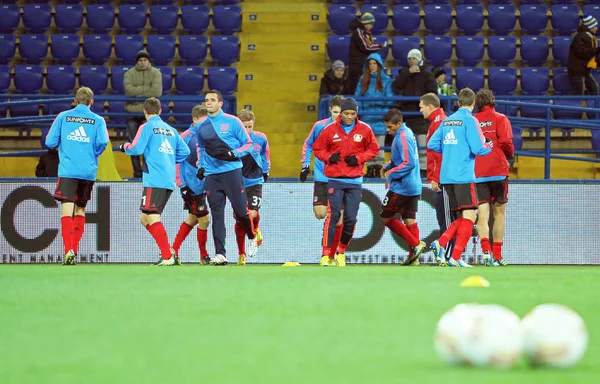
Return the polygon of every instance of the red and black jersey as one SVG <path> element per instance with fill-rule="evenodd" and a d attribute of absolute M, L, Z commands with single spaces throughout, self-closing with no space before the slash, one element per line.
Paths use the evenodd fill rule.
<path fill-rule="evenodd" d="M 442 154 L 431 150 L 428 148 L 426 149 L 427 157 L 427 179 L 429 183 L 433 181 L 440 183 L 440 171 L 442 159 Z M 427 134 L 426 143 L 428 143 L 431 137 L 439 127 L 443 120 L 447 118 L 447 117 L 442 108 L 438 108 L 431 113 L 428 118 L 430 122 L 429 130 Z"/>
<path fill-rule="evenodd" d="M 507 159 L 514 156 L 513 135 L 511 125 L 507 117 L 503 114 L 496 112 L 494 108 L 486 106 L 482 110 L 474 116 L 479 122 L 481 130 L 485 137 L 491 139 L 494 145 L 491 153 L 485 156 L 480 156 L 476 157 L 475 166 L 475 173 L 477 178 L 496 176 L 509 176 L 509 165 Z"/>

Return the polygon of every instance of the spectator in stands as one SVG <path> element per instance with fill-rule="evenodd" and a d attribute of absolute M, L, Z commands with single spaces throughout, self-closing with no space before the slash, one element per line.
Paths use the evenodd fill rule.
<path fill-rule="evenodd" d="M 567 65 L 568 69 L 568 73 L 572 80 L 574 87 L 574 94 L 579 95 L 583 95 L 586 89 L 590 95 L 599 95 L 599 89 L 598 84 L 591 74 L 591 69 L 595 69 L 597 66 L 598 55 L 600 54 L 600 48 L 598 45 L 598 41 L 595 35 L 598 29 L 598 22 L 591 14 L 584 17 L 582 24 L 577 28 L 577 33 L 573 39 L 570 46 Z"/>
<path fill-rule="evenodd" d="M 125 94 L 129 97 L 141 97 L 148 98 L 161 96 L 163 91 L 162 84 L 162 76 L 159 70 L 153 67 L 150 63 L 150 56 L 145 50 L 141 50 L 136 55 L 136 65 L 125 73 L 124 78 L 124 84 Z M 133 142 L 140 126 L 146 122 L 143 113 L 144 100 L 137 102 L 127 102 L 125 108 L 127 112 L 131 112 L 140 113 L 140 116 L 128 117 L 126 124 L 127 132 L 129 141 Z M 134 178 L 142 178 L 142 172 L 140 160 L 140 156 L 131 156 Z"/>
<path fill-rule="evenodd" d="M 36 168 L 35 173 L 36 177 L 58 177 L 58 169 L 59 161 L 58 150 L 55 148 L 49 148 L 47 152 L 40 157 L 39 162 Z"/>
<path fill-rule="evenodd" d="M 437 84 L 437 94 L 443 96 L 455 96 L 457 95 L 456 91 L 452 85 L 447 83 L 446 78 L 446 72 L 443 67 L 433 68 L 432 72 Z"/>
<path fill-rule="evenodd" d="M 347 84 L 347 94 L 354 94 L 358 82 L 363 72 L 365 63 L 367 58 L 370 54 L 378 51 L 387 46 L 387 41 L 383 46 L 379 44 L 375 44 L 371 31 L 375 22 L 374 16 L 370 13 L 366 12 L 351 22 L 350 27 L 352 31 L 349 52 L 349 74 Z"/>
<path fill-rule="evenodd" d="M 348 76 L 346 72 L 345 65 L 341 60 L 336 60 L 332 65 L 331 69 L 327 70 L 321 80 L 320 91 L 320 97 L 324 97 L 330 95 L 341 95 L 346 93 L 347 82 Z"/>

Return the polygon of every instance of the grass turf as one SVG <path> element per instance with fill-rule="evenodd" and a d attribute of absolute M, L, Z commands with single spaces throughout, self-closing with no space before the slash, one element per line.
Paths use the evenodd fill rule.
<path fill-rule="evenodd" d="M 2 266 L 0 272 L 0 383 L 400 383 L 404 382 L 427 383 L 591 383 L 600 375 L 600 350 L 593 325 L 600 323 L 597 290 L 600 267 L 527 267 L 455 269 L 430 267 L 360 266 L 327 269 L 314 266 L 283 268 L 274 266 L 153 268 L 148 266 L 80 265 L 75 267 L 47 266 Z M 432 339 L 436 322 L 445 311 L 461 302 L 497 303 L 507 306 L 522 316 L 537 304 L 551 302 L 566 304 L 582 314 L 590 330 L 590 344 L 584 360 L 576 367 L 568 370 L 532 369 L 524 362 L 509 371 L 500 371 L 446 366 L 434 352 Z M 458 283 L 471 274 L 482 274 L 492 283 L 490 288 L 460 288 Z"/>

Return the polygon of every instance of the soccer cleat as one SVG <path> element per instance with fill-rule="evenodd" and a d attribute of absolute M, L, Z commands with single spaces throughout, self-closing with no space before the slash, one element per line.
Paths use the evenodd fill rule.
<path fill-rule="evenodd" d="M 224 266 L 228 264 L 228 261 L 225 256 L 220 254 L 216 254 L 214 258 L 210 261 L 210 265 L 217 266 Z"/>
<path fill-rule="evenodd" d="M 174 265 L 177 266 L 182 266 L 181 260 L 180 259 L 176 252 L 171 247 L 171 252 L 172 256 L 174 259 Z"/>
<path fill-rule="evenodd" d="M 509 264 L 502 258 L 498 259 L 496 259 L 494 260 L 497 266 L 506 266 Z"/>
<path fill-rule="evenodd" d="M 211 261 L 211 259 L 208 255 L 206 256 L 201 258 L 200 260 L 200 264 L 203 265 L 209 265 Z"/>
<path fill-rule="evenodd" d="M 496 265 L 494 261 L 494 260 L 489 252 L 484 252 L 483 255 L 483 262 L 484 266 L 493 267 L 497 266 Z"/>
<path fill-rule="evenodd" d="M 246 255 L 244 254 L 240 254 L 239 257 L 237 264 L 237 265 L 241 266 L 245 266 L 246 264 Z"/>
<path fill-rule="evenodd" d="M 402 265 L 419 265 L 419 258 L 420 256 L 423 252 L 426 246 L 426 242 L 420 241 L 418 245 L 412 248 L 412 252 L 411 253 L 405 262 L 402 263 Z"/>
<path fill-rule="evenodd" d="M 334 262 L 336 266 L 340 267 L 344 267 L 346 266 L 346 262 L 345 255 L 344 253 L 336 253 Z"/>
<path fill-rule="evenodd" d="M 175 266 L 175 257 L 173 256 L 168 259 L 163 259 L 156 264 L 154 265 L 159 266 Z"/>
<path fill-rule="evenodd" d="M 256 234 L 257 246 L 261 246 L 263 242 L 263 239 L 262 234 L 259 227 L 256 229 Z"/>
<path fill-rule="evenodd" d="M 76 265 L 76 257 L 75 253 L 71 250 L 70 250 L 65 254 L 64 258 L 63 265 Z"/>
<path fill-rule="evenodd" d="M 247 244 L 247 256 L 252 258 L 253 257 L 256 255 L 258 249 L 257 236 L 253 239 L 248 239 Z"/>
<path fill-rule="evenodd" d="M 437 265 L 443 266 L 447 265 L 447 263 L 445 259 L 445 249 L 439 244 L 439 240 L 436 240 L 431 243 L 430 248 L 433 252 L 435 262 L 439 264 Z"/>
<path fill-rule="evenodd" d="M 324 255 L 321 257 L 320 266 L 335 266 L 335 260 L 327 255 Z"/>
<path fill-rule="evenodd" d="M 452 258 L 451 257 L 448 261 L 448 266 L 451 267 L 473 267 L 460 259 L 458 260 L 456 260 Z"/>

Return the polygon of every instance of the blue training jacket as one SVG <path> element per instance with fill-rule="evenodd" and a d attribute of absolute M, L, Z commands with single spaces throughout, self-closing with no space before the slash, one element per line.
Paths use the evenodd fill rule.
<path fill-rule="evenodd" d="M 302 157 L 301 161 L 303 166 L 309 166 L 311 161 L 311 157 L 313 152 L 313 146 L 318 137 L 325 127 L 333 122 L 332 118 L 331 117 L 318 121 L 314 124 L 312 129 L 304 143 L 302 150 Z M 324 174 L 324 163 L 315 156 L 314 163 L 314 181 L 319 182 L 328 182 L 328 178 Z"/>
<path fill-rule="evenodd" d="M 49 148 L 58 148 L 59 159 L 58 176 L 64 178 L 73 178 L 91 181 L 96 181 L 98 165 L 98 158 L 105 149 L 109 142 L 108 134 L 104 118 L 92 112 L 88 106 L 80 104 L 70 110 L 61 112 L 54 121 L 47 135 L 45 142 Z"/>
<path fill-rule="evenodd" d="M 477 120 L 467 108 L 459 108 L 459 110 L 445 119 L 441 124 L 439 128 L 431 137 L 428 143 L 427 147 L 435 152 L 442 153 L 442 163 L 440 171 L 440 184 L 464 184 L 475 182 L 475 156 L 485 156 L 491 152 L 490 146 L 484 142 L 484 137 Z"/>
<path fill-rule="evenodd" d="M 183 141 L 176 130 L 165 122 L 158 116 L 152 116 L 145 124 L 141 125 L 132 143 L 125 144 L 125 153 L 134 156 L 144 155 L 144 164 L 142 168 L 143 173 L 142 178 L 144 187 L 162 188 L 170 190 L 174 190 L 176 177 L 176 163 L 181 163 L 185 161 L 190 152 L 189 148 Z"/>
<path fill-rule="evenodd" d="M 242 172 L 244 187 L 250 187 L 256 185 L 260 185 L 264 184 L 263 174 L 267 174 L 270 169 L 270 150 L 267 138 L 265 134 L 253 130 L 249 135 L 252 142 L 252 148 L 249 153 L 242 157 L 242 164 L 243 162 Z"/>
<path fill-rule="evenodd" d="M 197 175 L 198 167 L 197 167 L 200 149 L 198 143 L 197 134 L 199 125 L 205 120 L 203 119 L 196 125 L 192 124 L 188 129 L 181 134 L 181 138 L 188 147 L 190 152 L 185 161 L 177 165 L 178 167 L 178 175 L 177 184 L 181 187 L 187 187 L 191 189 L 194 195 L 200 195 L 205 193 L 204 184 L 205 179 L 199 180 L 196 175 Z"/>
<path fill-rule="evenodd" d="M 252 150 L 252 142 L 245 128 L 240 120 L 235 116 L 223 113 L 221 110 L 216 116 L 208 116 L 199 127 L 197 136 L 200 149 L 200 157 L 198 166 L 205 169 L 205 175 L 220 174 L 242 168 L 241 158 Z M 232 150 L 236 158 L 233 160 L 223 160 L 219 158 L 221 153 Z"/>
<path fill-rule="evenodd" d="M 386 165 L 386 170 L 389 170 L 388 179 L 390 183 L 389 189 L 393 192 L 405 196 L 416 196 L 421 194 L 422 190 L 422 183 L 420 173 L 420 168 L 417 142 L 413 132 L 406 124 L 403 124 L 397 132 L 393 140 L 391 148 L 391 157 L 392 161 Z"/>

